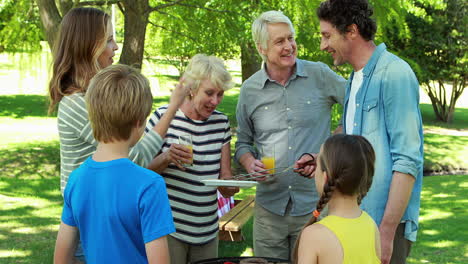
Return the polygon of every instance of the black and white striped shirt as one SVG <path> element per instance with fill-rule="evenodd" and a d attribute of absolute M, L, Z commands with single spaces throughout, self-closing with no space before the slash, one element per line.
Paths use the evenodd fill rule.
<path fill-rule="evenodd" d="M 193 166 L 183 171 L 171 164 L 163 171 L 162 175 L 165 180 L 177 232 L 170 235 L 189 244 L 204 244 L 215 238 L 218 233 L 217 198 L 216 188 L 204 186 L 200 181 L 206 179 L 218 179 L 220 174 L 221 156 L 221 150 L 224 145 L 229 143 L 231 139 L 230 126 L 227 116 L 217 110 L 206 120 L 193 120 L 189 118 L 179 109 L 174 118 L 165 137 L 162 151 L 166 152 L 172 143 L 178 143 L 178 135 L 191 134 L 193 143 Z M 153 127 L 167 110 L 167 106 L 163 106 L 153 113 L 148 123 L 147 131 Z"/>

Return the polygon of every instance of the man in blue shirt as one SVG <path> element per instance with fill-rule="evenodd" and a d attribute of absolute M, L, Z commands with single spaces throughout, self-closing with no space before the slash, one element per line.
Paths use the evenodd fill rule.
<path fill-rule="evenodd" d="M 129 158 L 129 149 L 138 142 L 144 131 L 146 119 L 152 108 L 152 98 L 148 80 L 135 69 L 124 65 L 114 65 L 106 68 L 100 72 L 92 79 L 86 94 L 87 107 L 94 137 L 98 143 L 96 152 L 83 163 L 79 168 L 72 172 L 64 192 L 64 206 L 54 254 L 54 263 L 70 263 L 78 238 L 78 229 L 84 250 L 86 263 L 170 263 L 166 235 L 175 231 L 171 210 L 163 178 L 159 175 L 135 164 Z"/>
<path fill-rule="evenodd" d="M 321 40 L 321 49 L 330 53 L 334 60 L 335 65 L 350 63 L 354 70 L 347 84 L 343 121 L 344 133 L 362 135 L 370 141 L 376 153 L 376 163 L 375 174 L 372 186 L 361 205 L 373 218 L 379 226 L 382 252 L 381 263 L 405 263 L 411 247 L 411 242 L 416 240 L 420 202 L 423 166 L 423 144 L 422 121 L 419 106 L 419 85 L 415 75 L 407 63 L 386 50 L 385 44 L 375 45 L 373 40 L 376 30 L 376 23 L 371 17 L 373 11 L 366 0 L 329 0 L 321 3 L 316 12 L 320 20 Z"/>

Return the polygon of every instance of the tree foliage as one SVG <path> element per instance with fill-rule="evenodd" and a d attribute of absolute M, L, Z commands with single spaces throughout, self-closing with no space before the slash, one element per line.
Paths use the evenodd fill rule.
<path fill-rule="evenodd" d="M 282 10 L 292 21 L 296 30 L 296 40 L 298 44 L 298 56 L 303 59 L 323 61 L 328 64 L 332 63 L 331 57 L 319 49 L 320 42 L 319 25 L 315 11 L 322 0 L 251 0 L 247 1 L 229 0 L 96 0 L 87 1 L 73 0 L 36 0 L 37 8 L 31 1 L 23 0 L 16 1 L 34 6 L 33 13 L 37 22 L 40 14 L 44 31 L 44 35 L 38 29 L 34 30 L 52 45 L 62 16 L 71 8 L 84 5 L 91 6 L 108 7 L 112 4 L 116 4 L 123 15 L 123 48 L 120 63 L 141 65 L 143 56 L 150 59 L 163 59 L 167 61 L 176 62 L 178 69 L 182 70 L 190 58 L 197 53 L 203 53 L 216 55 L 225 59 L 241 59 L 243 80 L 260 68 L 260 58 L 252 41 L 251 30 L 252 21 L 261 13 L 270 10 Z M 375 1 L 370 1 L 374 5 L 375 17 L 379 25 L 391 20 L 400 21 L 402 12 L 401 0 Z M 342 73 L 348 72 L 349 68 L 338 68 Z M 377 39 L 382 35 L 379 27 Z M 12 0 L 4 0 L 8 2 L 15 2 Z"/>
<path fill-rule="evenodd" d="M 291 1 L 281 0 L 248 1 L 226 0 L 199 0 L 197 1 L 185 1 L 181 4 L 172 7 L 165 13 L 153 13 L 150 17 L 150 23 L 149 32 L 150 40 L 146 47 L 147 54 L 162 56 L 166 60 L 176 59 L 177 69 L 183 69 L 188 59 L 197 53 L 213 54 L 228 59 L 234 59 L 241 58 L 243 80 L 248 77 L 260 68 L 260 58 L 252 41 L 251 28 L 252 21 L 261 13 L 270 10 L 282 10 L 292 21 L 296 30 L 296 41 L 298 45 L 298 56 L 303 59 L 323 61 L 332 65 L 332 60 L 330 56 L 320 50 L 319 20 L 314 12 L 322 0 L 295 0 Z M 391 0 L 387 1 L 373 1 L 376 20 L 384 25 L 389 20 L 404 21 L 403 9 L 399 0 Z M 349 68 L 344 67 L 337 69 L 343 73 L 348 72 Z M 382 35 L 379 28 L 377 39 Z"/>
<path fill-rule="evenodd" d="M 0 52 L 4 51 L 6 52 L 31 51 L 36 51 L 41 50 L 40 41 L 44 39 L 42 34 L 40 21 L 37 7 L 34 2 L 30 1 L 0 0 Z"/>
<path fill-rule="evenodd" d="M 468 68 L 467 41 L 467 27 L 468 17 L 466 16 L 467 2 L 463 0 L 443 0 L 439 1 L 419 0 L 414 0 L 406 16 L 406 21 L 410 37 L 401 39 L 390 26 L 387 33 L 393 48 L 397 51 L 411 63 L 420 81 L 431 100 L 436 117 L 440 120 L 448 123 L 452 122 L 456 103 L 466 86 Z M 451 90 L 447 89 L 447 84 L 451 85 Z"/>

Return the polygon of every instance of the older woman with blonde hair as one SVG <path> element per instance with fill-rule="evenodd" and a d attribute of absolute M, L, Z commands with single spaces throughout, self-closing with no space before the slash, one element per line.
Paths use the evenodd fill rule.
<path fill-rule="evenodd" d="M 60 152 L 61 162 L 60 171 L 61 179 L 60 186 L 63 194 L 70 173 L 96 151 L 97 142 L 94 138 L 87 111 L 84 96 L 91 80 L 98 71 L 112 64 L 115 52 L 118 48 L 113 35 L 113 29 L 109 15 L 99 9 L 91 8 L 76 8 L 69 11 L 63 18 L 53 51 L 53 73 L 49 86 L 49 92 L 50 100 L 49 113 L 54 112 L 58 104 L 58 113 L 57 117 L 60 143 Z M 178 108 L 183 101 L 187 90 L 180 83 L 173 93 L 166 115 L 157 126 L 144 137 L 130 152 L 130 159 L 142 166 L 146 166 L 160 150 L 163 142 L 162 138 L 165 134 L 169 124 Z M 76 255 L 81 261 L 86 261 L 79 249 Z"/>
<path fill-rule="evenodd" d="M 224 92 L 232 87 L 231 77 L 221 60 L 217 57 L 197 54 L 191 60 L 184 74 L 185 80 L 191 84 L 190 94 L 179 109 L 166 134 L 162 151 L 153 161 L 149 167 L 163 176 L 166 182 L 168 194 L 177 231 L 168 237 L 171 260 L 173 264 L 191 263 L 199 260 L 217 257 L 218 241 L 217 188 L 205 186 L 201 181 L 207 179 L 226 179 L 232 177 L 231 168 L 230 143 L 231 138 L 229 121 L 226 115 L 216 110 L 223 98 Z M 166 115 L 167 106 L 163 106 L 153 113 L 146 129 L 150 129 Z M 239 188 L 229 187 L 218 189 L 226 197 L 231 196 L 237 192 Z M 178 139 L 182 136 L 192 139 L 192 150 L 184 146 Z"/>

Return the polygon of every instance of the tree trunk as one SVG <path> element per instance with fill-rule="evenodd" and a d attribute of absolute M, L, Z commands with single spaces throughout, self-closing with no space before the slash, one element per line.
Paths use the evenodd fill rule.
<path fill-rule="evenodd" d="M 124 39 L 122 51 L 119 63 L 133 66 L 141 69 L 142 65 L 144 47 L 146 31 L 150 9 L 148 2 L 148 0 L 124 0 L 122 2 L 125 10 L 124 15 Z"/>
<path fill-rule="evenodd" d="M 249 42 L 242 44 L 241 45 L 241 65 L 242 77 L 242 81 L 245 81 L 247 79 L 261 68 L 261 60 L 256 49 L 255 45 L 250 41 Z"/>
<path fill-rule="evenodd" d="M 36 0 L 39 10 L 40 17 L 41 19 L 43 32 L 47 39 L 50 48 L 53 49 L 54 43 L 59 30 L 59 26 L 62 18 L 59 13 L 58 9 L 54 0 Z"/>
<path fill-rule="evenodd" d="M 66 12 L 67 14 L 69 10 L 73 8 L 74 2 L 73 4 L 73 0 L 59 0 L 59 8 L 62 16 L 65 16 Z"/>

